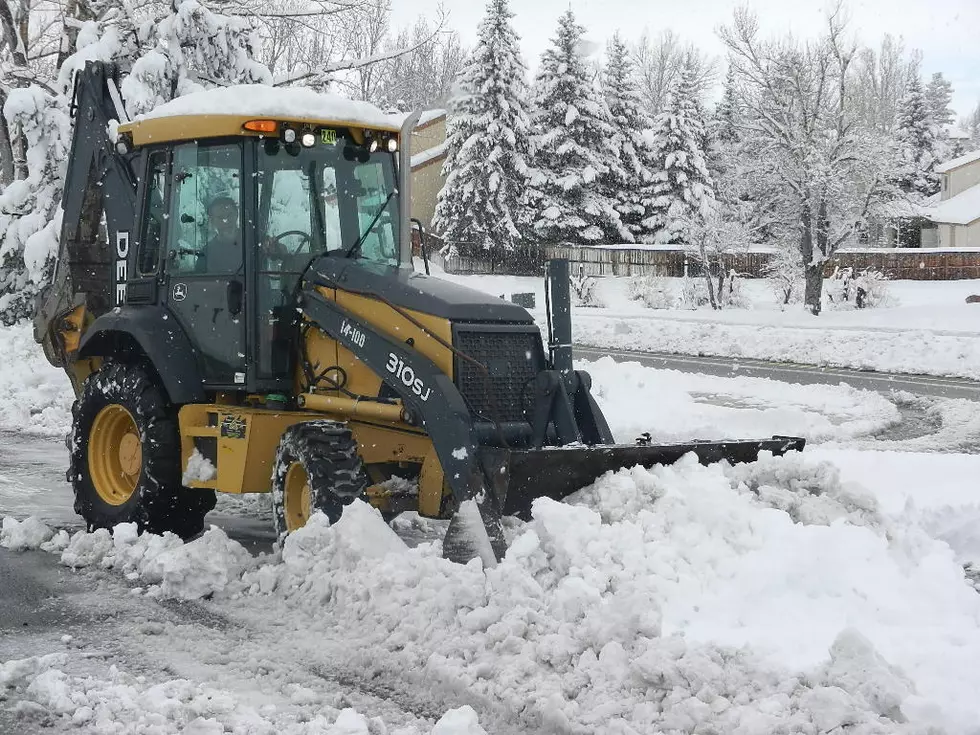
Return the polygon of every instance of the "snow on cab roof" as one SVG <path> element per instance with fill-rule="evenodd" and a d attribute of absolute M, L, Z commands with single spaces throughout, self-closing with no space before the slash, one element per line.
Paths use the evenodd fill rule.
<path fill-rule="evenodd" d="M 397 119 L 383 112 L 371 103 L 351 100 L 338 95 L 320 93 L 308 88 L 283 88 L 254 84 L 216 88 L 181 96 L 137 118 L 133 122 L 169 117 L 201 115 L 216 115 L 250 117 L 266 117 L 289 120 L 315 120 L 391 130 L 399 130 Z"/>
<path fill-rule="evenodd" d="M 963 166 L 980 160 L 980 149 L 978 149 L 946 162 L 940 164 L 935 167 L 935 171 L 939 173 L 946 173 Z"/>

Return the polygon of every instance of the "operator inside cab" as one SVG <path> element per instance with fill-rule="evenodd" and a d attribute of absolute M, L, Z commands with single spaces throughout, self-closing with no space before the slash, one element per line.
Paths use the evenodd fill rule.
<path fill-rule="evenodd" d="M 219 196 L 211 201 L 207 209 L 209 228 L 213 234 L 208 241 L 204 254 L 197 259 L 194 270 L 200 273 L 232 273 L 240 270 L 242 263 L 242 246 L 240 226 L 239 209 L 235 200 L 228 196 Z"/>

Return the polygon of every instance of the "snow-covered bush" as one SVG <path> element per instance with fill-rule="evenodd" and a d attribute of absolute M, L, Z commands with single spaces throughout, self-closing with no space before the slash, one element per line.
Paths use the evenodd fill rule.
<path fill-rule="evenodd" d="M 729 270 L 724 273 L 716 276 L 711 276 L 710 280 L 703 275 L 695 276 L 690 276 L 684 279 L 681 301 L 685 307 L 695 309 L 710 306 L 717 309 L 724 308 L 750 308 L 750 304 L 741 287 L 741 278 L 739 273 L 733 270 Z"/>
<path fill-rule="evenodd" d="M 678 304 L 669 279 L 653 276 L 637 276 L 629 279 L 627 283 L 627 294 L 630 300 L 642 302 L 647 308 L 656 309 L 668 309 L 673 308 Z"/>
<path fill-rule="evenodd" d="M 597 282 L 595 278 L 580 272 L 578 275 L 572 275 L 570 278 L 570 284 L 574 302 L 576 306 L 599 308 L 604 307 L 605 303 L 597 291 Z"/>
<path fill-rule="evenodd" d="M 690 276 L 683 279 L 682 296 L 682 303 L 686 308 L 695 309 L 710 305 L 711 301 L 708 284 L 704 278 Z"/>
<path fill-rule="evenodd" d="M 889 280 L 885 274 L 873 268 L 865 269 L 855 274 L 852 267 L 838 267 L 829 278 L 826 289 L 828 299 L 837 309 L 860 308 L 873 308 L 891 305 L 895 302 L 891 295 Z"/>
<path fill-rule="evenodd" d="M 764 272 L 767 282 L 773 293 L 782 305 L 802 303 L 805 286 L 801 259 L 797 248 L 783 247 L 778 250 L 774 256 L 764 268 Z"/>
<path fill-rule="evenodd" d="M 741 285 L 742 279 L 741 274 L 731 268 L 724 274 L 718 278 L 718 288 L 717 292 L 720 304 L 724 307 L 733 308 L 749 308 L 750 305 L 744 293 Z"/>

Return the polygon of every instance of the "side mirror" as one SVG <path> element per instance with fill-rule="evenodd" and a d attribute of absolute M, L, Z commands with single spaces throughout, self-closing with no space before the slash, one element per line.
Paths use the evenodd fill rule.
<path fill-rule="evenodd" d="M 411 224 L 416 225 L 419 236 L 420 251 L 424 262 L 426 275 L 431 275 L 430 271 L 427 245 L 425 231 L 424 227 L 419 219 L 415 218 L 410 219 Z"/>
<path fill-rule="evenodd" d="M 190 224 L 196 222 L 195 218 L 191 215 L 183 212 L 180 216 L 180 222 L 183 224 Z"/>

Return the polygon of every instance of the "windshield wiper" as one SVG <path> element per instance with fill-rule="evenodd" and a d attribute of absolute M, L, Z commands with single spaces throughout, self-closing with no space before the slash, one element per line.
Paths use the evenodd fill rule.
<path fill-rule="evenodd" d="M 352 257 L 360 248 L 368 235 L 372 231 L 388 204 L 391 200 L 396 190 L 393 188 L 389 193 L 384 201 L 380 206 L 369 224 L 345 254 L 346 259 Z"/>

